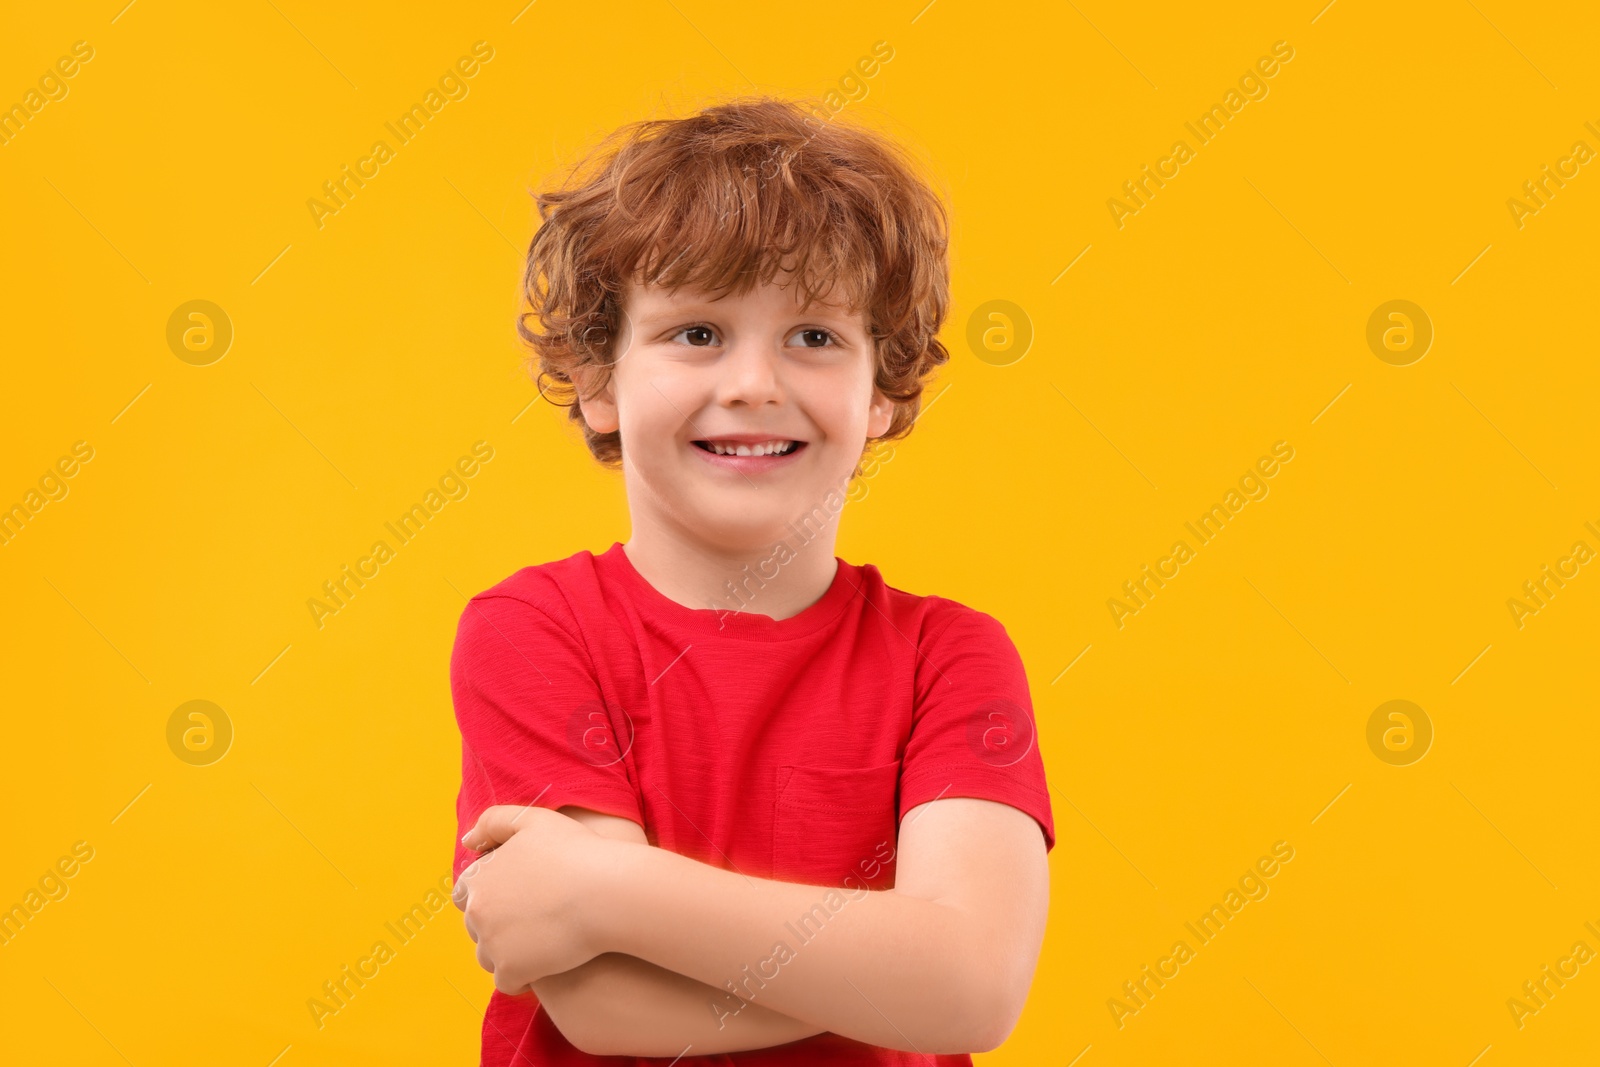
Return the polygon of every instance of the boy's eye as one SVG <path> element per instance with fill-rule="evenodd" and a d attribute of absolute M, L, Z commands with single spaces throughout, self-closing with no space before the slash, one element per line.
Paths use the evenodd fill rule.
<path fill-rule="evenodd" d="M 815 348 L 825 347 L 831 344 L 837 346 L 842 344 L 839 338 L 830 330 L 809 327 L 798 330 L 791 337 L 792 342 L 798 338 L 798 347 Z M 697 324 L 680 329 L 673 339 L 685 338 L 688 344 L 694 347 L 707 347 L 713 343 L 716 335 L 712 327 L 704 324 Z"/>
<path fill-rule="evenodd" d="M 819 328 L 804 328 L 796 332 L 795 336 L 803 338 L 801 347 L 823 347 L 832 342 L 837 343 L 837 338 L 829 331 Z"/>
<path fill-rule="evenodd" d="M 680 330 L 678 336 L 689 335 L 691 339 L 687 343 L 697 347 L 703 347 L 711 343 L 710 339 L 714 334 L 711 328 L 705 325 L 694 325 Z"/>

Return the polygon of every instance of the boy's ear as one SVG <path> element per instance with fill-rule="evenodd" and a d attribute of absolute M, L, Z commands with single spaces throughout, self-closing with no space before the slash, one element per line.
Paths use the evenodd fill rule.
<path fill-rule="evenodd" d="M 894 414 L 894 402 L 875 388 L 869 406 L 867 425 L 867 435 L 869 439 L 883 436 L 889 430 Z"/>
<path fill-rule="evenodd" d="M 600 434 L 615 432 L 620 428 L 614 394 L 614 373 L 608 377 L 605 386 L 596 393 L 594 385 L 598 378 L 600 368 L 586 366 L 572 369 L 571 376 L 578 389 L 578 404 L 584 419 L 591 431 Z"/>

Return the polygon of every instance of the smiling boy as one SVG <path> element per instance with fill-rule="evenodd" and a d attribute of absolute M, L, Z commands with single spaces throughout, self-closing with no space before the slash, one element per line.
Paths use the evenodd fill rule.
<path fill-rule="evenodd" d="M 1000 622 L 951 600 L 891 588 L 876 567 L 833 555 L 844 496 L 869 444 L 909 433 L 927 376 L 949 357 L 936 336 L 948 306 L 947 226 L 944 208 L 893 143 L 854 126 L 818 123 L 793 102 L 761 98 L 623 127 L 588 171 L 538 199 L 542 224 L 529 250 L 526 284 L 542 391 L 566 404 L 597 461 L 622 470 L 632 529 L 628 542 L 520 570 L 471 600 L 460 619 L 450 675 L 463 752 L 455 899 L 495 985 L 483 1024 L 483 1064 L 588 1064 L 606 1056 L 678 1058 L 677 1064 L 961 1064 L 1002 1042 L 1021 1014 L 1043 939 L 1054 828 L 1024 667 Z"/>

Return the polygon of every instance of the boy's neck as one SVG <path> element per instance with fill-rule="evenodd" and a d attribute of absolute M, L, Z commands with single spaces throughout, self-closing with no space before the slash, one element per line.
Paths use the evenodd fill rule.
<path fill-rule="evenodd" d="M 691 608 L 749 612 L 780 620 L 795 616 L 822 598 L 835 579 L 837 566 L 834 551 L 837 523 L 833 522 L 814 532 L 803 542 L 790 530 L 771 542 L 745 548 L 727 548 L 692 539 L 675 530 L 636 527 L 623 548 L 631 565 L 652 587 L 672 601 Z M 787 546 L 787 552 L 774 552 L 779 540 Z"/>

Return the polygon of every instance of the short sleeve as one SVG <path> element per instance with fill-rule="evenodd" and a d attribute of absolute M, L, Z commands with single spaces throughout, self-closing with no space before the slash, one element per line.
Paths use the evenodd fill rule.
<path fill-rule="evenodd" d="M 952 797 L 988 799 L 1018 808 L 1039 822 L 1048 851 L 1055 845 L 1053 817 L 1025 670 L 1020 656 L 1002 625 L 992 616 L 946 601 L 951 610 L 948 621 L 933 619 L 918 646 L 912 725 L 902 761 L 899 817 L 923 802 Z"/>
<path fill-rule="evenodd" d="M 455 714 L 462 741 L 462 778 L 457 800 L 458 827 L 453 870 L 457 876 L 477 856 L 458 842 L 488 806 L 503 804 L 539 806 L 554 809 L 572 804 L 643 823 L 637 792 L 623 757 L 633 742 L 627 716 L 607 707 L 582 638 L 542 609 L 516 597 L 488 594 L 473 597 L 461 615 L 451 659 L 450 679 Z"/>

